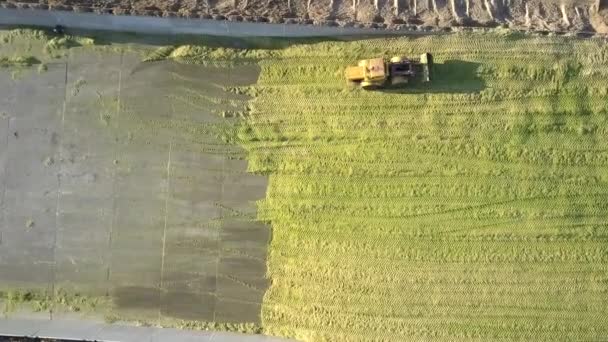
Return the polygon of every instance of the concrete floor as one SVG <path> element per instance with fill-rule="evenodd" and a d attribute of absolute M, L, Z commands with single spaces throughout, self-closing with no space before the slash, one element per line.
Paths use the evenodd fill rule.
<path fill-rule="evenodd" d="M 39 337 L 63 339 L 70 340 L 81 339 L 89 341 L 149 342 L 163 342 L 167 341 L 176 342 L 236 342 L 240 341 L 251 342 L 272 342 L 289 341 L 281 338 L 258 335 L 247 335 L 221 332 L 201 331 L 187 331 L 175 329 L 168 329 L 103 324 L 89 321 L 61 320 L 46 320 L 0 319 L 0 331 L 7 336 L 25 336 L 34 338 Z M 4 341 L 1 336 L 0 341 Z"/>
<path fill-rule="evenodd" d="M 255 201 L 265 197 L 267 178 L 246 173 L 246 164 L 238 147 L 223 144 L 215 135 L 214 128 L 227 122 L 217 114 L 222 110 L 239 110 L 247 99 L 223 91 L 222 86 L 254 83 L 258 73 L 253 66 L 222 70 L 167 62 L 140 64 L 139 57 L 132 54 L 73 49 L 67 57 L 49 65 L 46 72 L 30 70 L 19 75 L 0 69 L 0 252 L 0 288 L 62 290 L 96 296 L 109 295 L 113 300 L 117 316 L 151 321 L 167 318 L 227 322 L 259 322 L 262 297 L 268 284 L 265 274 L 266 247 L 269 239 L 269 227 L 255 220 Z M 62 314 L 43 311 L 42 316 Z"/>

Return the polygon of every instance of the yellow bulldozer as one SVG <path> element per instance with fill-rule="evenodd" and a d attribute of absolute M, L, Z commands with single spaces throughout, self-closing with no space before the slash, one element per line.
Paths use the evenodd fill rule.
<path fill-rule="evenodd" d="M 396 56 L 387 61 L 383 57 L 370 59 L 360 60 L 357 66 L 350 66 L 346 68 L 345 75 L 348 82 L 353 83 L 358 83 L 362 88 L 367 90 L 393 86 L 399 87 L 408 84 L 410 80 L 415 79 L 419 73 L 422 73 L 422 82 L 430 82 L 433 62 L 433 56 L 429 53 L 424 53 L 416 60 L 401 56 Z"/>

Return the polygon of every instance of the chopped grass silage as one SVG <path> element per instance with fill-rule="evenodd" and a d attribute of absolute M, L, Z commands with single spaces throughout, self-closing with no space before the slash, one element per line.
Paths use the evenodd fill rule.
<path fill-rule="evenodd" d="M 536 340 L 595 340 L 608 337 L 608 223 L 608 67 L 608 48 L 603 42 L 559 37 L 541 38 L 504 34 L 460 34 L 409 39 L 403 38 L 292 46 L 261 59 L 262 73 L 256 87 L 238 90 L 255 96 L 237 138 L 249 152 L 249 170 L 271 175 L 266 199 L 259 204 L 259 217 L 272 223 L 273 235 L 269 253 L 268 274 L 273 280 L 263 304 L 263 327 L 267 333 L 307 340 Z M 402 90 L 368 92 L 347 87 L 342 75 L 344 67 L 360 58 L 406 54 L 414 56 L 427 51 L 436 56 L 435 81 L 429 86 L 418 84 Z"/>

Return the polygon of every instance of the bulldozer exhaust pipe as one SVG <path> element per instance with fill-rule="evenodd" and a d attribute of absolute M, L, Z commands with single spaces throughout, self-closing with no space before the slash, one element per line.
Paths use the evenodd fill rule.
<path fill-rule="evenodd" d="M 426 52 L 428 53 L 423 53 L 420 57 L 420 64 L 422 65 L 423 77 L 422 76 L 423 82 L 430 82 L 432 78 L 433 57 L 430 53 Z"/>

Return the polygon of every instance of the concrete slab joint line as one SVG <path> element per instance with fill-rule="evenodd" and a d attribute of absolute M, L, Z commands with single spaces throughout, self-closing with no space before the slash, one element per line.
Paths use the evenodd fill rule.
<path fill-rule="evenodd" d="M 164 222 L 162 240 L 161 264 L 160 267 L 160 284 L 159 299 L 159 303 L 162 303 L 163 299 L 164 283 L 163 279 L 164 279 L 165 262 L 166 250 L 167 228 L 168 214 L 168 210 L 169 198 L 171 194 L 171 155 L 173 143 L 170 139 L 169 144 L 168 158 L 166 170 L 167 174 L 167 184 L 165 197 L 164 218 Z M 159 307 L 158 318 L 159 324 L 162 320 L 162 309 L 163 308 Z M 172 106 L 172 112 L 174 112 L 173 104 Z"/>
<path fill-rule="evenodd" d="M 224 36 L 257 36 L 280 37 L 302 37 L 348 35 L 364 34 L 369 35 L 403 35 L 403 32 L 396 31 L 358 28 L 348 28 L 317 26 L 298 26 L 297 30 L 287 28 L 284 24 L 234 22 L 220 22 L 210 19 L 204 19 L 192 20 L 180 18 L 160 18 L 124 16 L 101 15 L 90 13 L 56 12 L 41 10 L 21 10 L 0 8 L 0 25 L 26 25 L 52 27 L 59 24 L 69 28 L 96 30 L 104 30 L 124 32 L 167 34 L 202 34 Z M 429 32 L 407 32 L 411 34 L 429 34 Z"/>
<path fill-rule="evenodd" d="M 117 208 L 116 197 L 117 181 L 116 182 L 118 164 L 114 164 L 112 168 L 112 196 L 111 217 L 110 224 L 108 228 L 108 254 L 105 261 L 106 265 L 106 295 L 109 296 L 111 289 L 111 284 L 110 280 L 111 274 L 111 260 L 112 236 L 114 231 L 115 219 L 115 215 Z M 117 119 L 120 118 L 121 110 L 122 74 L 124 59 L 124 53 L 121 52 L 120 57 L 120 61 L 118 73 L 117 103 L 116 108 L 116 115 Z M 118 149 L 115 142 L 112 153 L 113 160 L 117 160 L 118 156 Z"/>
<path fill-rule="evenodd" d="M 63 168 L 63 156 L 64 152 L 61 144 L 59 142 L 58 155 L 60 163 L 57 176 L 57 192 L 55 206 L 55 227 L 53 235 L 52 250 L 51 278 L 50 285 L 51 290 L 50 292 L 53 299 L 55 295 L 55 287 L 57 267 L 57 260 L 56 256 L 57 244 L 57 231 L 59 227 L 60 208 L 59 206 L 62 189 L 61 191 Z M 67 104 L 68 72 L 68 62 L 66 61 L 65 63 L 64 90 L 61 114 L 61 120 L 59 138 L 63 137 L 63 134 L 65 122 L 65 116 Z M 53 309 L 52 306 L 49 310 L 50 319 L 53 319 Z"/>

